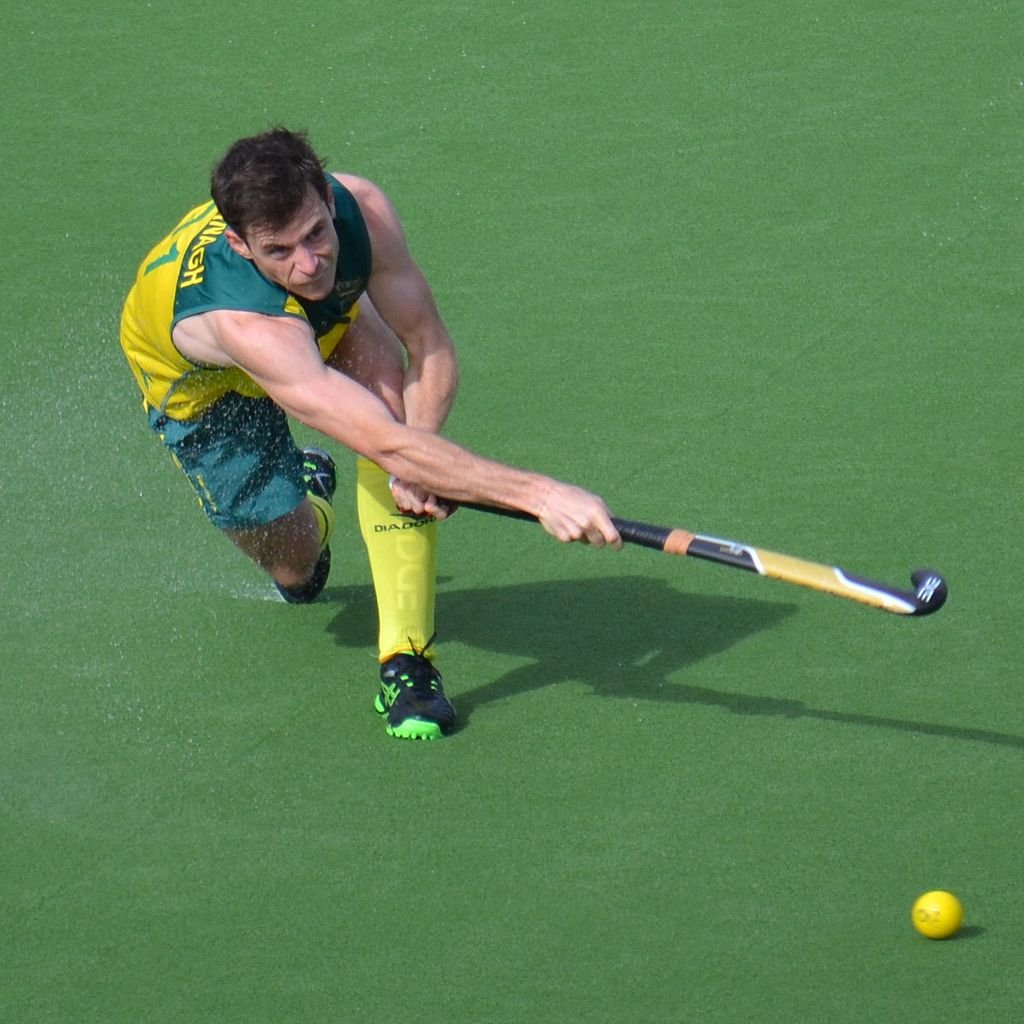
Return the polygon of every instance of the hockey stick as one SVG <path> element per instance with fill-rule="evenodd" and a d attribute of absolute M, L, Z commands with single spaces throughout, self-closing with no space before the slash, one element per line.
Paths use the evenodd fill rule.
<path fill-rule="evenodd" d="M 744 544 L 666 527 L 613 517 L 612 521 L 624 542 L 654 549 L 673 555 L 693 557 L 719 563 L 840 597 L 897 614 L 912 616 L 924 616 L 939 610 L 948 598 L 948 587 L 940 573 L 930 569 L 917 569 L 910 577 L 915 590 L 904 590 L 851 574 L 838 567 L 815 563 Z M 471 503 L 462 503 L 461 507 L 517 519 L 536 522 L 536 517 L 524 512 Z"/>

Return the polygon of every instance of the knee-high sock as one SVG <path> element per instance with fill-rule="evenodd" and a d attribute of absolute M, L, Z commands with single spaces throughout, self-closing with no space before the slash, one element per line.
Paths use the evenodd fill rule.
<path fill-rule="evenodd" d="M 316 519 L 321 548 L 327 547 L 335 529 L 335 517 L 331 503 L 326 499 L 308 492 L 307 497 L 313 508 Z"/>
<path fill-rule="evenodd" d="M 376 464 L 364 458 L 357 458 L 357 509 L 361 532 L 367 549 L 379 616 L 379 655 L 382 662 L 398 651 L 422 650 L 433 637 L 436 582 L 437 542 L 437 523 L 431 520 L 419 522 L 398 516 L 389 485 L 389 476 Z"/>

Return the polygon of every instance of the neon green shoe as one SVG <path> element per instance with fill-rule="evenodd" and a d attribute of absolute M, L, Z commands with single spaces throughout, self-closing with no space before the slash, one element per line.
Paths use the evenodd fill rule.
<path fill-rule="evenodd" d="M 441 675 L 423 652 L 414 649 L 412 653 L 397 653 L 380 666 L 380 690 L 374 701 L 374 707 L 378 714 L 386 717 L 386 731 L 388 735 L 399 738 L 433 740 L 449 734 L 454 727 L 456 718 L 455 710 L 444 694 Z"/>

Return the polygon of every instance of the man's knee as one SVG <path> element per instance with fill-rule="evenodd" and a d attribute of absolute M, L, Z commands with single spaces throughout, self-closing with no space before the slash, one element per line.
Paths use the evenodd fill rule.
<path fill-rule="evenodd" d="M 238 548 L 270 575 L 279 590 L 298 594 L 305 593 L 317 578 L 324 552 L 320 528 L 313 508 L 307 499 L 291 513 L 260 528 L 240 531 L 226 531 L 229 537 Z M 324 586 L 322 581 L 317 592 Z"/>

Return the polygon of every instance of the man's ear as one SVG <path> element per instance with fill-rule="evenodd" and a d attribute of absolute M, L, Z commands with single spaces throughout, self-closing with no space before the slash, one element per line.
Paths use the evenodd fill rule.
<path fill-rule="evenodd" d="M 239 255 L 246 259 L 253 260 L 252 252 L 242 236 L 237 233 L 233 228 L 227 227 L 224 232 L 224 236 L 231 249 Z"/>

